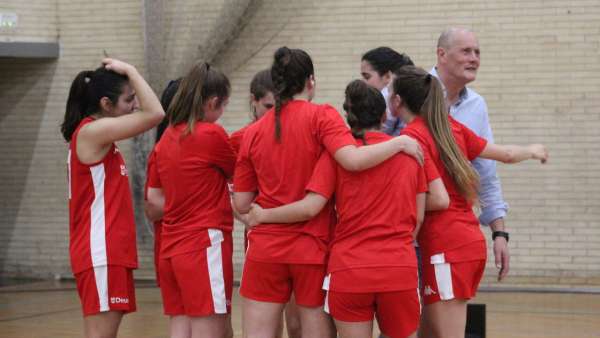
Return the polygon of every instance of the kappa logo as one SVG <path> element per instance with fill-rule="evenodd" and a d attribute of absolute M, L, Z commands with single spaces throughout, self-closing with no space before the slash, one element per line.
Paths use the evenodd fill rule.
<path fill-rule="evenodd" d="M 128 171 L 125 165 L 120 165 L 121 173 L 122 176 L 128 176 Z"/>
<path fill-rule="evenodd" d="M 424 294 L 427 296 L 434 295 L 432 294 L 437 294 L 431 287 L 430 285 L 426 285 L 424 288 Z"/>
<path fill-rule="evenodd" d="M 127 304 L 129 303 L 129 299 L 128 298 L 114 297 L 110 297 L 110 303 L 113 304 Z"/>

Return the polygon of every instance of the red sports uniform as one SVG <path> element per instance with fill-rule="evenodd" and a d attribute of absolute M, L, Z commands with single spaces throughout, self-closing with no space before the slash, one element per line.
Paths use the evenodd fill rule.
<path fill-rule="evenodd" d="M 156 279 L 157 285 L 160 286 L 159 271 L 160 248 L 161 242 L 162 222 L 162 218 L 153 222 L 154 228 L 154 260 Z M 150 184 L 157 189 L 160 185 L 160 181 L 156 175 L 155 164 L 156 166 L 156 157 L 155 153 L 153 149 L 148 158 L 147 169 L 147 174 L 145 188 L 144 192 L 145 200 L 147 200 L 147 192 Z"/>
<path fill-rule="evenodd" d="M 338 165 L 326 152 L 319 160 L 307 190 L 317 193 L 329 199 L 335 194 L 338 221 L 334 232 L 328 266 L 329 280 L 325 287 L 329 290 L 325 308 L 336 320 L 354 322 L 372 320 L 375 313 L 382 332 L 389 337 L 404 337 L 416 331 L 419 322 L 420 308 L 418 293 L 417 261 L 413 244 L 412 233 L 415 229 L 417 216 L 416 195 L 427 191 L 427 183 L 424 169 L 412 158 L 405 154 L 399 154 L 373 168 L 359 172 L 348 172 Z M 380 132 L 366 132 L 365 139 L 368 145 L 390 140 L 390 136 Z"/>
<path fill-rule="evenodd" d="M 235 154 L 239 154 L 240 149 L 242 140 L 245 132 L 250 125 L 248 125 L 234 132 L 230 135 L 230 142 L 231 146 L 235 153 Z"/>
<path fill-rule="evenodd" d="M 246 130 L 249 126 L 249 125 L 246 126 L 234 132 L 230 135 L 230 143 L 236 155 L 239 154 L 240 149 L 243 136 Z M 248 243 L 247 232 L 248 234 L 248 228 L 244 229 L 244 251 L 248 250 L 247 249 Z"/>
<path fill-rule="evenodd" d="M 450 206 L 445 210 L 427 212 L 424 223 L 418 235 L 418 241 L 423 253 L 423 293 L 425 304 L 430 304 L 440 300 L 459 299 L 469 299 L 474 296 L 483 273 L 486 257 L 486 248 L 485 239 L 480 229 L 478 220 L 472 209 L 472 204 L 459 193 L 455 183 L 448 173 L 441 159 L 435 142 L 422 118 L 417 117 L 401 132 L 416 139 L 433 160 L 447 190 L 450 198 Z M 487 144 L 486 140 L 478 136 L 465 126 L 449 116 L 452 133 L 457 144 L 468 160 L 472 160 L 479 156 Z"/>
<path fill-rule="evenodd" d="M 214 123 L 197 122 L 190 134 L 185 134 L 186 123 L 168 127 L 155 148 L 156 158 L 155 172 L 156 182 L 149 182 L 149 186 L 162 188 L 165 196 L 165 201 L 159 265 L 161 290 L 163 298 L 165 315 L 176 315 L 203 316 L 230 312 L 233 277 L 231 233 L 233 226 L 232 210 L 227 185 L 227 178 L 232 175 L 235 162 L 235 156 L 226 133 L 222 127 Z"/>
<path fill-rule="evenodd" d="M 281 112 L 281 137 L 278 142 L 275 137 L 275 122 L 274 109 L 269 110 L 264 117 L 245 130 L 235 171 L 234 188 L 235 192 L 257 192 L 256 202 L 265 208 L 272 208 L 303 199 L 307 185 L 320 154 L 324 151 L 334 154 L 341 147 L 356 144 L 336 109 L 328 105 L 319 105 L 301 100 L 292 100 L 283 106 Z M 240 292 L 244 297 L 256 300 L 283 303 L 288 302 L 293 286 L 297 304 L 303 306 L 319 306 L 323 304 L 324 294 L 321 287 L 325 271 L 325 261 L 331 225 L 335 223 L 335 214 L 331 204 L 312 220 L 296 224 L 262 224 L 250 230 L 248 234 L 249 243 Z"/>
<path fill-rule="evenodd" d="M 128 312 L 135 311 L 135 295 L 133 285 L 132 269 L 137 268 L 136 234 L 132 202 L 128 179 L 127 169 L 118 148 L 113 144 L 102 160 L 91 164 L 83 164 L 76 154 L 78 133 L 83 126 L 93 121 L 91 117 L 83 119 L 73 134 L 69 147 L 68 164 L 70 240 L 70 255 L 72 270 L 76 279 L 84 314 L 89 315 L 112 310 Z"/>

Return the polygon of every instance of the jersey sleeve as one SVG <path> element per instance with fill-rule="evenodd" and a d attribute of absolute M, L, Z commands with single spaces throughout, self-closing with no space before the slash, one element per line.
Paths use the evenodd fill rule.
<path fill-rule="evenodd" d="M 432 155 L 429 148 L 425 147 L 427 149 L 423 149 L 424 157 L 424 163 L 422 168 L 423 168 L 425 174 L 426 180 L 427 184 L 428 183 L 438 178 L 440 178 L 440 175 L 438 170 L 433 160 Z"/>
<path fill-rule="evenodd" d="M 339 113 L 330 105 L 322 105 L 320 111 L 315 114 L 315 123 L 314 130 L 316 130 L 319 141 L 327 150 L 333 156 L 339 148 L 349 145 L 356 145 L 355 139 L 353 138 L 349 129 L 343 121 Z"/>
<path fill-rule="evenodd" d="M 328 199 L 331 199 L 335 191 L 337 169 L 337 165 L 334 159 L 327 151 L 323 151 L 320 156 L 315 166 L 311 177 L 307 186 L 306 190 L 319 194 Z"/>
<path fill-rule="evenodd" d="M 418 166 L 417 179 L 417 193 L 423 193 L 428 191 L 428 182 L 430 182 L 429 178 L 428 178 L 426 173 L 424 167 L 420 166 Z"/>
<path fill-rule="evenodd" d="M 231 146 L 236 155 L 238 154 L 240 149 L 241 143 L 243 136 L 244 129 L 241 129 L 231 134 L 229 139 L 230 141 Z"/>
<path fill-rule="evenodd" d="M 464 137 L 466 145 L 467 155 L 469 161 L 473 161 L 474 159 L 478 157 L 485 148 L 487 144 L 487 140 L 481 137 L 480 137 L 467 127 L 459 122 L 455 122 L 460 125 L 462 133 Z"/>
<path fill-rule="evenodd" d="M 424 159 L 423 168 L 426 176 L 426 180 L 428 183 L 438 178 L 440 178 L 440 174 L 436 166 L 432 152 L 431 146 L 425 137 L 415 128 L 408 126 L 402 130 L 402 135 L 405 135 L 415 139 L 419 144 L 422 147 Z"/>
<path fill-rule="evenodd" d="M 258 191 L 258 183 L 256 171 L 250 158 L 250 151 L 253 137 L 251 133 L 246 132 L 240 144 L 240 148 L 235 167 L 233 190 L 235 192 L 254 192 Z"/>
<path fill-rule="evenodd" d="M 147 192 L 148 188 L 162 188 L 162 186 L 158 172 L 156 161 L 156 152 L 153 150 L 150 154 L 148 159 L 147 170 L 147 174 L 144 198 L 147 199 Z"/>
<path fill-rule="evenodd" d="M 222 127 L 218 125 L 215 125 L 214 132 L 210 134 L 212 136 L 208 145 L 203 145 L 204 147 L 208 147 L 210 150 L 210 162 L 224 173 L 227 178 L 232 177 L 236 161 L 236 155 L 230 143 L 228 135 Z"/>

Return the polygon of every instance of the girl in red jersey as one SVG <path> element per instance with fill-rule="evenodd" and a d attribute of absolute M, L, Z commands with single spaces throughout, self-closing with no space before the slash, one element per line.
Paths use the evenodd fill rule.
<path fill-rule="evenodd" d="M 154 167 L 156 163 L 154 148 L 148 156 L 147 167 L 147 173 L 144 191 L 145 205 L 145 211 L 146 217 L 154 224 L 154 262 L 157 286 L 160 286 L 159 277 L 159 265 L 160 249 L 162 226 L 162 217 L 163 213 L 162 209 L 156 208 L 148 205 L 148 188 L 151 181 L 155 185 L 158 179 L 155 175 L 156 171 Z M 169 82 L 161 97 L 161 104 L 164 110 L 167 110 L 180 83 L 180 79 Z M 156 142 L 157 144 L 166 128 L 168 121 L 168 117 L 165 117 L 161 123 L 156 128 Z"/>
<path fill-rule="evenodd" d="M 530 159 L 537 159 L 544 163 L 549 155 L 543 145 L 536 144 L 527 146 L 505 146 L 489 143 L 449 116 L 444 100 L 443 90 L 438 80 L 420 68 L 406 66 L 397 71 L 390 99 L 392 112 L 409 124 L 402 132 L 416 138 L 433 161 L 450 196 L 450 204 L 447 210 L 427 212 L 424 223 L 418 237 L 418 241 L 423 253 L 423 283 L 422 290 L 425 306 L 423 316 L 422 337 L 464 337 L 467 300 L 474 296 L 483 273 L 486 260 L 486 244 L 477 219 L 472 210 L 472 203 L 477 196 L 478 176 L 469 161 L 479 157 L 510 163 L 515 163 Z"/>
<path fill-rule="evenodd" d="M 274 107 L 274 89 L 270 69 L 266 69 L 255 74 L 250 84 L 250 104 L 252 111 L 252 123 L 258 121 L 269 110 Z M 300 325 L 300 321 L 298 311 L 293 296 L 285 307 L 285 319 L 287 332 L 289 338 L 301 338 Z M 231 145 L 238 154 L 244 133 L 249 125 L 248 125 L 231 134 L 230 139 Z M 247 235 L 248 229 L 246 228 L 244 232 L 244 248 L 247 249 Z M 278 333 L 278 337 L 282 337 L 283 331 L 283 321 L 281 321 Z M 235 212 L 235 216 L 246 225 L 245 219 Z"/>
<path fill-rule="evenodd" d="M 149 182 L 148 197 L 149 208 L 163 210 L 161 247 L 159 267 L 161 291 L 165 314 L 170 316 L 171 337 L 223 337 L 227 332 L 231 301 L 233 277 L 232 256 L 233 251 L 232 236 L 233 220 L 227 180 L 233 173 L 235 157 L 225 130 L 215 122 L 220 118 L 228 101 L 230 84 L 226 76 L 206 63 L 197 63 L 183 79 L 168 109 L 170 124 L 155 148 L 156 165 L 155 172 L 156 182 Z"/>
<path fill-rule="evenodd" d="M 84 314 L 85 337 L 116 337 L 120 322 L 124 313 L 135 311 L 136 307 L 132 270 L 137 267 L 135 224 L 126 166 L 115 142 L 137 135 L 153 127 L 165 116 L 159 101 L 149 86 L 133 66 L 115 59 L 105 58 L 102 66 L 94 71 L 81 71 L 71 85 L 61 132 L 69 144 L 68 167 L 70 242 L 70 257 Z M 136 95 L 142 109 L 137 111 Z"/>
<path fill-rule="evenodd" d="M 273 65 L 271 71 L 275 89 L 275 109 L 269 110 L 262 119 L 248 127 L 243 138 L 235 171 L 234 186 L 234 202 L 238 212 L 247 213 L 253 200 L 265 207 L 275 207 L 301 199 L 320 154 L 325 150 L 347 170 L 363 170 L 378 164 L 402 150 L 410 152 L 420 158 L 410 138 L 399 137 L 378 144 L 358 148 L 350 132 L 335 109 L 328 105 L 311 104 L 315 91 L 314 71 L 311 57 L 302 50 L 283 47 L 275 52 Z M 324 294 L 321 287 L 325 273 L 325 262 L 330 226 L 335 223 L 335 215 L 331 203 L 314 219 L 291 226 L 279 224 L 263 224 L 252 229 L 248 235 L 249 241 L 240 292 L 243 297 L 243 330 L 245 337 L 275 337 L 283 308 L 293 292 L 300 314 L 302 336 L 313 337 L 328 337 L 331 331 L 329 319 L 322 309 Z"/>
<path fill-rule="evenodd" d="M 238 153 L 244 133 L 249 126 L 251 124 L 257 121 L 270 109 L 274 107 L 274 89 L 271 77 L 271 73 L 270 69 L 266 69 L 255 74 L 250 84 L 250 106 L 252 110 L 251 122 L 246 126 L 232 133 L 230 137 L 230 142 L 236 153 Z"/>
<path fill-rule="evenodd" d="M 428 185 L 424 168 L 413 159 L 403 154 L 399 154 L 373 168 L 356 173 L 345 170 L 325 152 L 319 160 L 307 188 L 309 192 L 301 201 L 273 209 L 264 209 L 254 204 L 249 217 L 251 223 L 297 222 L 309 219 L 316 215 L 334 195 L 338 218 L 330 248 L 328 267 L 329 277 L 324 286 L 328 289 L 325 308 L 335 320 L 336 326 L 341 337 L 372 337 L 374 314 L 382 333 L 388 337 L 415 337 L 419 322 L 420 308 L 418 292 L 417 262 L 412 240 L 424 216 Z M 365 145 L 381 143 L 392 138 L 379 130 L 385 116 L 386 106 L 385 100 L 378 90 L 356 79 L 347 86 L 344 107 L 347 113 L 347 120 L 357 141 Z M 443 203 L 447 196 L 439 177 L 431 177 L 429 183 L 432 203 Z"/>

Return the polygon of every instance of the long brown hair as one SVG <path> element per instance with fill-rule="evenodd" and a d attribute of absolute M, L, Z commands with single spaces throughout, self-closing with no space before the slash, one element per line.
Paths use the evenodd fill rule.
<path fill-rule="evenodd" d="M 312 61 L 309 55 L 304 51 L 300 49 L 290 49 L 285 46 L 278 48 L 274 55 L 274 59 L 271 70 L 272 81 L 275 89 L 274 93 L 275 103 L 275 137 L 279 143 L 281 136 L 281 126 L 280 117 L 282 105 L 293 98 L 293 96 L 303 91 L 307 80 L 314 74 L 314 69 Z"/>
<path fill-rule="evenodd" d="M 195 122 L 204 120 L 204 103 L 212 97 L 217 96 L 219 105 L 223 103 L 229 95 L 230 91 L 230 83 L 228 79 L 224 74 L 207 63 L 199 62 L 194 65 L 188 73 L 181 81 L 177 90 L 168 108 L 167 113 L 170 125 L 175 125 L 184 122 L 188 123 L 183 135 L 190 134 L 194 128 Z"/>
<path fill-rule="evenodd" d="M 395 72 L 396 77 L 393 83 L 393 94 L 399 94 L 407 108 L 416 115 L 421 116 L 425 121 L 430 133 L 434 139 L 442 161 L 448 173 L 453 180 L 459 192 L 469 201 L 476 201 L 479 184 L 479 176 L 457 144 L 452 133 L 443 91 L 439 80 L 422 69 L 412 66 L 404 66 Z"/>

